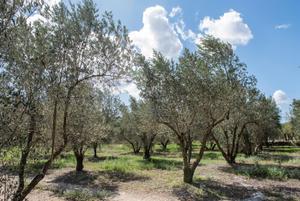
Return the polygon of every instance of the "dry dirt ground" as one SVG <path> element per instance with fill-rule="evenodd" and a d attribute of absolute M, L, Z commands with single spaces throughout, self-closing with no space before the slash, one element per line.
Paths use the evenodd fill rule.
<path fill-rule="evenodd" d="M 28 196 L 28 201 L 63 201 L 66 199 L 59 195 L 59 193 L 67 190 L 80 189 L 87 189 L 91 191 L 96 191 L 103 190 L 110 193 L 105 200 L 112 201 L 179 201 L 214 200 L 239 200 L 248 201 L 271 200 L 300 200 L 300 181 L 297 179 L 291 179 L 284 181 L 280 181 L 264 179 L 251 179 L 247 177 L 233 174 L 229 166 L 225 164 L 211 164 L 198 167 L 195 176 L 195 183 L 192 185 L 185 185 L 180 182 L 182 175 L 182 171 L 178 170 L 171 171 L 161 170 L 151 170 L 140 172 L 136 174 L 122 174 L 98 171 L 98 172 L 88 170 L 80 174 L 75 173 L 72 169 L 68 169 L 52 170 L 42 182 L 36 190 Z"/>

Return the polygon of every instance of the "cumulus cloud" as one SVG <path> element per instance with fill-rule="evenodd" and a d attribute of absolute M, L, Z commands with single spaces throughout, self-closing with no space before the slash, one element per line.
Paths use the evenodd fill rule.
<path fill-rule="evenodd" d="M 178 15 L 182 15 L 182 11 L 181 7 L 177 6 L 177 7 L 172 8 L 171 13 L 170 11 L 169 17 L 172 17 L 170 18 L 177 16 Z"/>
<path fill-rule="evenodd" d="M 191 42 L 195 42 L 198 37 L 199 34 L 197 34 L 190 29 L 186 29 L 185 23 L 183 19 L 183 12 L 181 8 L 181 7 L 178 6 L 173 8 L 172 9 L 169 15 L 170 18 L 174 18 L 175 20 L 175 22 L 173 24 L 174 29 L 176 32 L 180 37 L 183 41 L 188 40 Z"/>
<path fill-rule="evenodd" d="M 167 12 L 162 6 L 156 5 L 157 6 L 150 7 L 146 9 L 143 14 L 143 27 L 139 30 L 130 32 L 129 36 L 133 42 L 134 45 L 138 47 L 143 55 L 149 58 L 153 55 L 153 50 L 159 51 L 168 58 L 174 58 L 178 57 L 180 52 L 182 48 L 182 44 L 178 36 L 168 18 Z"/>
<path fill-rule="evenodd" d="M 276 25 L 275 28 L 276 29 L 287 29 L 292 25 L 288 24 L 278 24 L 280 25 Z"/>
<path fill-rule="evenodd" d="M 275 102 L 278 108 L 280 109 L 281 119 L 282 122 L 287 122 L 289 119 L 289 114 L 288 116 L 290 109 L 291 99 L 289 99 L 287 95 L 284 91 L 280 90 L 276 90 L 273 94 L 272 98 Z"/>
<path fill-rule="evenodd" d="M 174 22 L 174 28 L 176 31 L 180 36 L 182 40 L 190 40 L 194 42 L 196 41 L 199 36 L 200 38 L 200 34 L 198 34 L 194 33 L 191 29 L 186 29 L 185 24 L 183 20 L 184 19 L 182 19 L 178 20 L 175 24 Z"/>
<path fill-rule="evenodd" d="M 249 27 L 243 20 L 240 13 L 232 9 L 227 12 L 226 12 L 221 16 L 217 19 L 213 19 L 207 16 L 202 20 L 200 22 L 199 27 L 200 31 L 204 33 L 204 34 L 211 35 L 220 39 L 226 42 L 228 42 L 235 47 L 239 45 L 246 45 L 253 37 L 252 33 Z"/>
<path fill-rule="evenodd" d="M 285 92 L 281 90 L 277 90 L 274 92 L 272 97 L 276 104 L 279 106 L 283 104 L 289 103 L 288 102 L 288 98 Z"/>

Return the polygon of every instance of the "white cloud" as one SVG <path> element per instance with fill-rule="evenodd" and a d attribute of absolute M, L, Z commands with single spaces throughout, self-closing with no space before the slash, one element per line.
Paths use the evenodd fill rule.
<path fill-rule="evenodd" d="M 170 11 L 169 17 L 172 17 L 170 18 L 177 16 L 178 15 L 182 15 L 182 11 L 181 7 L 177 6 L 177 7 L 172 8 L 171 13 Z"/>
<path fill-rule="evenodd" d="M 277 106 L 280 110 L 281 120 L 283 122 L 287 122 L 289 119 L 289 115 L 290 109 L 291 99 L 289 99 L 287 95 L 284 91 L 280 90 L 276 90 L 273 94 L 272 98 L 275 102 Z"/>
<path fill-rule="evenodd" d="M 276 29 L 287 29 L 292 25 L 288 24 L 278 24 L 280 25 L 276 25 L 275 28 Z"/>
<path fill-rule="evenodd" d="M 276 104 L 279 106 L 283 104 L 289 103 L 288 102 L 288 98 L 285 92 L 281 90 L 278 90 L 274 92 L 272 97 Z"/>
<path fill-rule="evenodd" d="M 118 86 L 113 88 L 112 93 L 116 95 L 122 94 L 124 93 L 134 97 L 134 98 L 139 99 L 140 99 L 140 95 L 139 94 L 140 92 L 138 88 L 137 87 L 136 83 L 132 82 L 128 83 L 123 82 Z"/>
<path fill-rule="evenodd" d="M 156 5 L 157 6 L 150 7 L 146 9 L 143 14 L 143 27 L 138 31 L 132 31 L 129 35 L 134 45 L 138 47 L 143 55 L 149 58 L 153 55 L 153 50 L 159 51 L 168 58 L 174 58 L 178 57 L 180 52 L 182 48 L 182 44 L 178 37 L 178 36 L 169 20 L 167 16 L 167 12 L 162 6 Z"/>
<path fill-rule="evenodd" d="M 219 19 L 213 19 L 207 16 L 200 22 L 199 27 L 200 31 L 204 33 L 204 34 L 211 35 L 220 39 L 226 42 L 228 42 L 235 47 L 235 46 L 242 45 L 246 45 L 253 37 L 252 33 L 249 27 L 243 20 L 240 13 L 236 11 L 231 9 L 231 10 L 225 13 L 224 14 L 224 15 L 219 17 Z"/>
<path fill-rule="evenodd" d="M 202 35 L 201 33 L 196 33 L 191 30 L 192 29 L 186 29 L 185 23 L 183 19 L 183 13 L 182 9 L 178 6 L 176 7 L 174 7 L 169 15 L 171 18 L 176 17 L 176 19 L 176 20 L 173 24 L 174 29 L 183 41 L 189 40 L 187 41 L 192 42 L 197 44 L 197 42 Z M 177 17 L 175 16 L 179 16 Z"/>
<path fill-rule="evenodd" d="M 197 38 L 197 34 L 195 33 L 190 29 L 186 30 L 184 21 L 182 19 L 178 20 L 174 25 L 174 28 L 176 31 L 180 36 L 182 40 L 190 40 L 195 41 Z"/>

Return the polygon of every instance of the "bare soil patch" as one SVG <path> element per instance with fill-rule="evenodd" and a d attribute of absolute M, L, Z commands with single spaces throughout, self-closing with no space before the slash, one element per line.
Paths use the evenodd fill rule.
<path fill-rule="evenodd" d="M 289 200 L 293 201 L 300 200 L 300 182 L 296 179 L 290 179 L 283 181 L 279 181 L 267 179 L 256 179 L 234 174 L 233 172 L 228 171 L 231 167 L 225 164 L 210 164 L 198 167 L 195 176 L 195 181 L 193 185 L 182 184 L 181 179 L 183 173 L 179 170 L 174 171 L 160 170 L 148 170 L 142 171 L 137 174 L 125 174 L 101 171 L 97 172 L 87 171 L 79 174 L 70 169 L 52 170 L 39 186 L 39 189 L 35 191 L 28 197 L 29 201 L 63 201 L 65 199 L 57 194 L 57 190 L 63 190 L 78 188 L 87 188 L 94 191 L 101 190 L 109 191 L 112 194 L 105 200 L 114 201 L 184 201 L 211 200 L 249 200 L 258 193 L 263 194 L 265 200 Z"/>

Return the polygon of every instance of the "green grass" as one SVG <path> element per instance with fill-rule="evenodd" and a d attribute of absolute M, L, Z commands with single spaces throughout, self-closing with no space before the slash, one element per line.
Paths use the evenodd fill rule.
<path fill-rule="evenodd" d="M 180 195 L 183 192 L 190 194 L 192 200 L 197 199 L 194 197 L 223 199 L 230 198 L 230 187 L 222 187 L 213 178 L 210 174 L 201 173 L 194 176 L 195 185 L 182 184 L 182 160 L 180 148 L 177 144 L 169 144 L 166 152 L 162 151 L 160 145 L 155 145 L 153 153 L 150 160 L 143 160 L 143 154 L 133 154 L 131 149 L 128 145 L 118 144 L 103 145 L 98 151 L 99 158 L 93 159 L 93 152 L 91 149 L 86 152 L 84 164 L 86 171 L 81 175 L 74 174 L 64 175 L 64 180 L 75 183 L 82 183 L 94 185 L 95 181 L 107 182 L 109 183 L 113 181 L 122 182 L 137 180 L 143 181 L 147 181 L 151 178 L 152 185 L 164 188 L 179 190 Z M 237 160 L 237 164 L 234 168 L 230 167 L 223 170 L 233 174 L 242 175 L 251 178 L 262 179 L 281 180 L 296 179 L 300 180 L 300 147 L 271 147 L 254 156 L 246 157 L 242 154 L 238 154 Z M 110 195 L 111 191 L 100 188 L 102 190 L 92 191 L 87 188 L 79 189 L 59 190 L 59 194 L 68 200 L 81 201 L 103 200 Z M 54 161 L 52 168 L 59 169 L 69 167 L 75 170 L 76 162 L 74 155 L 72 151 L 65 152 Z M 217 151 L 205 151 L 202 159 L 199 165 L 220 164 L 223 168 L 226 163 L 221 153 Z M 5 161 L 13 168 L 17 167 L 20 154 L 19 150 L 14 148 L 6 151 L 1 160 Z M 41 168 L 46 159 L 41 154 L 29 159 L 26 173 L 34 173 Z M 200 144 L 196 142 L 193 146 L 193 160 L 198 152 Z M 208 181 L 211 177 L 213 181 Z M 201 185 L 206 186 L 203 189 Z"/>
<path fill-rule="evenodd" d="M 273 152 L 282 153 L 289 153 L 300 152 L 300 147 L 292 146 L 277 146 L 275 147 L 276 146 L 272 147 L 265 148 L 265 151 Z"/>
<path fill-rule="evenodd" d="M 299 168 L 291 168 L 285 167 L 278 165 L 279 166 L 269 165 L 264 165 L 257 163 L 253 165 L 242 166 L 239 166 L 234 169 L 234 172 L 237 174 L 244 175 L 253 178 L 267 179 L 280 180 L 286 180 L 290 178 L 296 179 L 300 179 L 300 172 Z"/>
<path fill-rule="evenodd" d="M 100 160 L 96 160 L 92 159 L 93 154 L 92 150 L 88 150 L 85 155 L 84 167 L 94 170 L 100 170 L 118 172 L 131 172 L 156 169 L 169 171 L 182 169 L 182 161 L 180 147 L 176 144 L 169 144 L 167 152 L 162 153 L 159 145 L 155 145 L 154 149 L 154 153 L 150 161 L 142 160 L 142 154 L 136 155 L 132 154 L 129 146 L 122 144 L 110 144 L 108 145 L 103 145 L 99 151 Z M 242 154 L 237 155 L 237 163 L 255 164 L 259 161 L 261 165 L 254 165 L 247 169 L 242 169 L 237 173 L 255 177 L 280 179 L 291 178 L 294 176 L 299 177 L 298 171 L 284 169 L 282 166 L 287 165 L 291 165 L 298 166 L 300 163 L 300 158 L 299 156 L 300 148 L 288 146 L 286 147 L 273 147 L 265 149 L 265 151 L 255 156 L 246 157 Z M 75 167 L 76 161 L 72 151 L 64 153 L 54 161 L 52 168 L 58 169 L 66 167 Z M 217 151 L 206 151 L 200 164 L 210 164 L 225 163 L 222 154 Z M 11 169 L 17 168 L 20 153 L 18 149 L 14 148 L 6 152 L 2 160 L 11 162 Z M 37 158 L 28 160 L 27 173 L 34 172 L 40 169 L 46 160 L 42 158 Z M 197 154 L 200 144 L 198 143 L 193 144 L 194 151 L 193 155 Z"/>
<path fill-rule="evenodd" d="M 152 157 L 149 161 L 145 160 L 142 159 L 142 156 L 129 156 L 125 155 L 127 156 L 121 156 L 117 158 L 107 158 L 106 160 L 95 162 L 87 162 L 86 165 L 90 168 L 94 169 L 95 170 L 102 170 L 120 172 L 131 172 L 143 170 L 161 169 L 162 170 L 173 170 L 180 169 L 182 164 L 180 160 L 158 157 Z"/>

